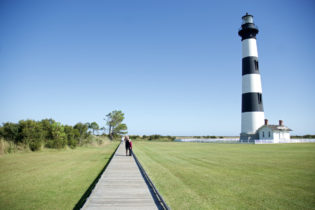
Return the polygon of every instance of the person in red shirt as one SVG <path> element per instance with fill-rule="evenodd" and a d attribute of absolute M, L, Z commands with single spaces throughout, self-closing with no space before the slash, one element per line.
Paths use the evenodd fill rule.
<path fill-rule="evenodd" d="M 132 143 L 131 139 L 128 139 L 129 143 L 129 156 L 133 155 L 132 154 Z"/>
<path fill-rule="evenodd" d="M 130 141 L 128 136 L 125 136 L 124 142 L 125 141 L 126 157 L 127 155 L 128 157 L 128 151 L 130 151 L 130 146 L 129 141 Z"/>

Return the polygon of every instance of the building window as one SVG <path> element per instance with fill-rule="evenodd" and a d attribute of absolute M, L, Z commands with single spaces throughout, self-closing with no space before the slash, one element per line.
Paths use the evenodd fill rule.
<path fill-rule="evenodd" d="M 258 97 L 258 104 L 262 104 L 262 94 L 261 93 L 257 93 Z"/>
<path fill-rule="evenodd" d="M 269 130 L 269 137 L 271 137 L 271 132 Z"/>
<path fill-rule="evenodd" d="M 264 138 L 264 130 L 262 133 L 262 137 Z"/>
<path fill-rule="evenodd" d="M 255 70 L 258 71 L 259 69 L 258 61 L 256 60 L 254 60 Z"/>

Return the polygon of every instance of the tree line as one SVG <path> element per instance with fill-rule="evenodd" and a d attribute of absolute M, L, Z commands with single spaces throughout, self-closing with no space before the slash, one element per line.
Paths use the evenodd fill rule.
<path fill-rule="evenodd" d="M 40 121 L 28 120 L 21 120 L 17 123 L 7 122 L 0 126 L 0 137 L 4 138 L 7 141 L 12 142 L 17 145 L 22 145 L 25 147 L 29 147 L 30 150 L 34 151 L 39 150 L 43 146 L 49 148 L 64 148 L 67 144 L 70 148 L 74 148 L 85 143 L 91 133 L 89 130 L 89 127 L 93 129 L 89 123 L 83 123 L 79 122 L 73 126 L 68 125 L 64 125 L 52 119 L 44 119 Z"/>
<path fill-rule="evenodd" d="M 100 128 L 96 122 L 88 123 L 78 123 L 73 126 L 68 125 L 64 125 L 52 119 L 44 119 L 40 121 L 30 120 L 21 120 L 17 123 L 7 122 L 0 126 L 0 137 L 10 143 L 28 148 L 33 151 L 38 151 L 41 147 L 52 148 L 63 148 L 67 146 L 74 148 L 88 143 L 92 132 L 94 136 L 97 131 L 103 130 L 105 136 L 105 127 Z M 119 110 L 115 110 L 107 114 L 105 120 L 108 127 L 108 135 L 111 140 L 122 135 L 127 133 L 127 125 L 121 122 L 124 120 L 124 113 Z"/>
<path fill-rule="evenodd" d="M 143 136 L 137 135 L 129 135 L 129 137 L 133 140 L 139 141 L 143 140 L 154 141 L 173 141 L 177 138 L 173 136 L 166 136 L 155 134 L 153 135 L 141 135 Z"/>
<path fill-rule="evenodd" d="M 292 135 L 291 138 L 296 139 L 315 139 L 315 135 L 308 134 L 306 135 L 300 135 L 302 136 L 296 135 Z"/>
<path fill-rule="evenodd" d="M 96 122 L 88 123 L 78 123 L 73 126 L 68 125 L 64 125 L 52 119 L 44 119 L 40 121 L 30 120 L 21 120 L 17 123 L 7 122 L 0 126 L 0 140 L 3 139 L 10 143 L 27 148 L 33 151 L 36 151 L 43 147 L 50 148 L 63 148 L 67 146 L 74 148 L 90 142 L 91 134 L 95 135 L 95 132 L 102 130 L 106 136 L 105 131 L 108 131 L 108 137 L 112 140 L 116 138 L 119 138 L 123 135 L 127 134 L 127 125 L 123 122 L 124 118 L 124 113 L 120 110 L 115 110 L 106 115 L 105 119 L 108 128 L 103 127 L 101 128 Z M 134 140 L 147 140 L 152 141 L 156 140 L 163 141 L 174 141 L 176 137 L 159 135 L 143 136 L 134 135 L 130 137 Z"/>

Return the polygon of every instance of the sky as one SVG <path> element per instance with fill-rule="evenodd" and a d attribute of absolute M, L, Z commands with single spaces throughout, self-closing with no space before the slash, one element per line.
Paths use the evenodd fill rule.
<path fill-rule="evenodd" d="M 129 134 L 148 135 L 154 134 L 183 136 L 188 135 L 223 135 L 232 136 L 239 135 L 241 127 L 241 62 L 242 58 L 241 39 L 238 35 L 242 16 L 247 12 L 254 16 L 254 21 L 260 30 L 257 39 L 259 61 L 262 80 L 264 111 L 270 124 L 277 124 L 280 119 L 292 130 L 292 135 L 315 134 L 315 71 L 314 67 L 315 53 L 315 2 L 311 0 L 263 1 L 248 1 L 154 0 L 110 0 L 72 1 L 0 0 L 0 123 L 15 122 L 24 119 L 38 120 L 51 118 L 64 124 L 74 125 L 78 122 L 97 122 L 101 127 L 105 125 L 104 116 L 115 109 L 124 111 Z"/>

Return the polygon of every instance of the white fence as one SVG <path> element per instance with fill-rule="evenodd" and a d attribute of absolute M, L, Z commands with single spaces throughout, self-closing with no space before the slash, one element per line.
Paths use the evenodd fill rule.
<path fill-rule="evenodd" d="M 315 144 L 315 139 L 291 139 L 289 140 L 279 140 L 279 142 L 276 142 L 277 143 L 303 143 L 314 142 Z M 255 144 L 271 144 L 275 143 L 274 141 L 275 140 L 255 140 Z"/>
<path fill-rule="evenodd" d="M 246 142 L 240 142 L 239 139 L 240 138 L 234 138 L 226 139 L 228 138 L 220 139 L 196 139 L 190 138 L 192 139 L 176 139 L 175 142 L 188 142 L 205 143 L 242 143 L 248 144 L 246 143 L 257 144 L 275 144 L 274 140 L 257 140 Z M 280 141 L 275 143 L 305 143 L 311 142 L 315 143 L 315 139 L 291 139 L 289 140 L 278 140 Z"/>
<path fill-rule="evenodd" d="M 228 138 L 218 139 L 196 139 L 190 138 L 192 139 L 175 139 L 175 142 L 189 142 L 206 143 L 237 143 L 239 142 L 239 138 L 232 138 L 226 139 Z"/>

